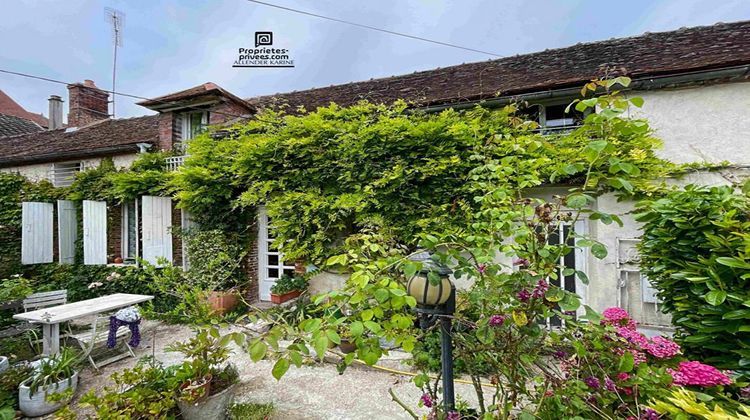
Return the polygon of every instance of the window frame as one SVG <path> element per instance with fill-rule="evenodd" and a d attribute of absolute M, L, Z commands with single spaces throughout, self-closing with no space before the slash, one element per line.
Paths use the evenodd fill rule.
<path fill-rule="evenodd" d="M 276 249 L 272 249 L 271 245 L 274 239 L 269 233 L 272 228 L 266 210 L 264 206 L 258 206 L 258 277 L 259 297 L 261 301 L 265 301 L 270 300 L 270 286 L 280 279 L 287 271 L 291 271 L 292 276 L 294 273 L 294 265 L 288 265 L 284 264 L 284 255 Z M 278 259 L 276 264 L 269 264 L 268 259 L 269 256 L 277 256 Z M 268 276 L 268 269 L 274 269 L 278 270 L 276 277 Z"/>
<path fill-rule="evenodd" d="M 66 187 L 71 185 L 75 180 L 76 174 L 85 170 L 85 161 L 68 161 L 64 162 L 53 162 L 49 178 L 54 187 Z M 62 179 L 64 174 L 67 178 Z"/>

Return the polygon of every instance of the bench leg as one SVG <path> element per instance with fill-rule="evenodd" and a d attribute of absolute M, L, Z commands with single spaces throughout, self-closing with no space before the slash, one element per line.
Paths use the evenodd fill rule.
<path fill-rule="evenodd" d="M 59 353 L 59 324 L 42 324 L 43 334 L 43 349 L 42 354 L 46 356 L 53 356 Z"/>

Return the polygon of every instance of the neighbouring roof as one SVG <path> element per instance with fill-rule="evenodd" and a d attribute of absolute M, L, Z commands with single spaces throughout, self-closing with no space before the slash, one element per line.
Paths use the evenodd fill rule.
<path fill-rule="evenodd" d="M 0 137 L 39 132 L 43 130 L 38 124 L 30 120 L 10 115 L 0 114 Z"/>
<path fill-rule="evenodd" d="M 667 32 L 648 33 L 638 36 L 579 44 L 568 47 L 480 62 L 465 64 L 391 77 L 314 89 L 249 98 L 248 102 L 259 107 L 285 103 L 293 107 L 304 106 L 309 110 L 335 102 L 343 106 L 365 99 L 377 103 L 389 103 L 401 98 L 420 106 L 453 103 L 577 86 L 592 79 L 604 76 L 605 69 L 610 69 L 610 75 L 624 74 L 634 78 L 675 74 L 750 64 L 750 21 L 733 23 L 721 23 L 710 26 L 696 27 Z"/>
<path fill-rule="evenodd" d="M 194 105 L 197 102 L 201 103 L 214 101 L 229 100 L 251 110 L 254 109 L 247 102 L 210 81 L 205 83 L 188 89 L 139 102 L 137 104 L 153 110 L 163 110 L 177 108 Z"/>
<path fill-rule="evenodd" d="M 41 115 L 32 113 L 25 110 L 22 106 L 17 103 L 9 96 L 0 89 L 0 114 L 8 115 L 17 117 L 32 121 L 42 127 L 48 127 L 48 119 Z"/>
<path fill-rule="evenodd" d="M 133 118 L 103 120 L 74 130 L 70 129 L 62 129 L 8 137 L 0 138 L 0 167 L 4 167 L 80 158 L 128 153 L 133 153 L 138 151 L 137 143 L 156 143 L 158 139 L 158 115 Z"/>

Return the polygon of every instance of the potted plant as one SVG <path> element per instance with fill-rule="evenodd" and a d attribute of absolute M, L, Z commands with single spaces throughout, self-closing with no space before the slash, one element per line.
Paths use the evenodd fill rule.
<path fill-rule="evenodd" d="M 348 354 L 356 351 L 357 347 L 354 339 L 351 335 L 350 331 L 346 328 L 340 327 L 338 331 L 341 340 L 340 341 L 339 347 L 342 353 Z"/>
<path fill-rule="evenodd" d="M 227 346 L 230 337 L 222 337 L 216 327 L 198 329 L 195 336 L 186 342 L 181 342 L 171 345 L 168 350 L 182 353 L 187 358 L 176 370 L 175 377 L 178 383 L 178 395 L 177 404 L 184 420 L 199 420 L 224 419 L 227 408 L 233 400 L 235 387 L 239 380 L 239 376 L 235 367 L 227 362 L 231 351 Z"/>
<path fill-rule="evenodd" d="M 70 398 L 76 392 L 78 380 L 78 374 L 76 367 L 80 360 L 73 350 L 64 347 L 58 354 L 48 358 L 41 359 L 34 367 L 31 376 L 22 382 L 18 387 L 19 408 L 26 417 L 37 417 L 54 412 L 66 404 L 66 399 L 55 398 L 54 396 L 66 393 Z"/>
<path fill-rule="evenodd" d="M 233 310 L 239 304 L 239 292 L 233 289 L 218 291 L 215 290 L 210 292 L 208 296 L 208 301 L 212 310 L 219 315 L 223 315 Z"/>
<path fill-rule="evenodd" d="M 294 275 L 296 276 L 283 275 L 271 288 L 271 301 L 275 304 L 280 304 L 297 297 L 307 288 L 307 280 L 302 276 Z"/>

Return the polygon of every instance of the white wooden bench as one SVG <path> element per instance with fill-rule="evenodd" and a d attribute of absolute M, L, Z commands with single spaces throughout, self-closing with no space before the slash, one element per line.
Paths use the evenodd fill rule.
<path fill-rule="evenodd" d="M 62 305 L 67 304 L 67 290 L 57 290 L 55 291 L 34 293 L 23 300 L 24 311 L 28 312 L 53 306 Z"/>

